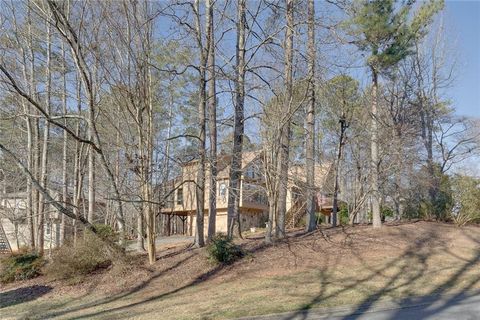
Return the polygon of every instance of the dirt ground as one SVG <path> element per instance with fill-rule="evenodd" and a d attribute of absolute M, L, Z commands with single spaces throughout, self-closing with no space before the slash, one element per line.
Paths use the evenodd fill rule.
<path fill-rule="evenodd" d="M 329 228 L 323 227 L 308 235 L 297 229 L 289 232 L 288 238 L 273 245 L 265 245 L 261 234 L 250 235 L 239 243 L 247 254 L 240 260 L 229 266 L 217 266 L 208 261 L 204 249 L 196 249 L 186 244 L 167 245 L 159 249 L 159 257 L 155 265 L 148 266 L 144 255 L 137 255 L 132 261 L 133 266 L 124 270 L 109 270 L 89 276 L 83 283 L 72 285 L 65 281 L 50 281 L 44 276 L 32 280 L 0 287 L 0 318 L 11 319 L 136 319 L 221 319 L 314 308 L 356 304 L 364 306 L 391 299 L 399 300 L 421 295 L 444 294 L 480 289 L 480 226 L 456 227 L 452 225 L 434 222 L 417 222 L 385 226 L 379 230 L 364 226 Z"/>

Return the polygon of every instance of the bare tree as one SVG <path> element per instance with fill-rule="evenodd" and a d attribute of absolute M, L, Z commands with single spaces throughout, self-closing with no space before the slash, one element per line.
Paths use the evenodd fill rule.
<path fill-rule="evenodd" d="M 208 101 L 208 114 L 209 132 L 210 152 L 209 163 L 210 167 L 209 186 L 209 212 L 208 235 L 208 241 L 211 241 L 215 234 L 216 230 L 216 198 L 217 190 L 216 186 L 217 182 L 217 130 L 216 123 L 217 119 L 216 106 L 216 98 L 215 65 L 215 51 L 214 28 L 214 7 L 215 1 L 210 0 L 206 0 L 206 31 L 207 39 L 206 44 L 208 53 L 207 62 L 207 72 L 208 94 L 207 103 Z"/>
<path fill-rule="evenodd" d="M 294 24 L 294 0 L 286 0 L 286 18 L 285 41 L 285 57 L 284 76 L 285 96 L 283 102 L 283 113 L 287 119 L 281 119 L 279 159 L 277 165 L 277 179 L 279 179 L 278 185 L 279 189 L 278 193 L 277 220 L 277 227 L 275 231 L 277 237 L 281 238 L 285 237 L 285 221 L 286 215 L 288 179 L 289 161 L 290 148 L 291 128 L 291 120 L 293 93 L 293 46 Z"/>
<path fill-rule="evenodd" d="M 51 73 L 51 43 L 52 41 L 50 24 L 47 21 L 46 26 L 46 47 L 47 45 L 46 54 L 45 81 L 46 85 L 45 105 L 46 107 L 45 111 L 47 116 L 49 116 L 51 111 L 51 80 L 52 82 Z M 40 183 L 43 188 L 48 189 L 48 163 L 49 153 L 50 131 L 50 123 L 45 119 L 43 130 L 43 142 L 42 153 Z M 38 250 L 42 255 L 44 248 L 44 228 L 46 204 L 43 194 L 40 194 L 39 203 L 37 231 L 37 238 Z"/>
<path fill-rule="evenodd" d="M 246 0 L 237 0 L 237 18 L 236 22 L 237 34 L 236 40 L 235 95 L 235 101 L 234 106 L 235 110 L 232 158 L 229 180 L 228 201 L 228 215 L 227 219 L 228 229 L 228 235 L 231 239 L 235 232 L 241 237 L 239 204 L 240 200 L 240 184 L 244 130 L 244 113 L 245 91 L 245 46 L 246 10 Z"/>
<path fill-rule="evenodd" d="M 125 241 L 125 231 L 123 211 L 120 194 L 113 174 L 110 168 L 104 153 L 102 152 L 99 134 L 95 122 L 95 109 L 96 105 L 95 98 L 95 91 L 92 74 L 85 59 L 83 49 L 78 36 L 65 13 L 54 1 L 46 0 L 55 20 L 55 25 L 57 30 L 68 44 L 71 50 L 73 58 L 87 97 L 88 111 L 88 140 L 83 142 L 89 141 L 90 154 L 89 155 L 89 207 L 88 214 L 91 219 L 94 208 L 95 198 L 94 185 L 90 185 L 90 181 L 94 182 L 95 176 L 94 168 L 95 166 L 95 158 L 93 152 L 97 153 L 100 157 L 101 162 L 106 173 L 113 187 L 115 195 L 118 200 L 117 222 L 120 233 L 120 238 L 123 245 Z M 70 130 L 70 135 L 75 137 Z M 57 127 L 60 124 L 56 123 Z M 64 125 L 62 129 L 65 129 Z"/>
<path fill-rule="evenodd" d="M 308 103 L 305 135 L 306 137 L 306 176 L 307 182 L 306 209 L 307 218 L 306 229 L 307 233 L 316 229 L 316 217 L 315 186 L 315 102 L 315 84 L 316 86 L 315 77 L 316 49 L 315 46 L 315 7 L 314 0 L 308 0 L 307 16 L 308 32 L 308 51 L 307 55 L 308 61 Z"/>
<path fill-rule="evenodd" d="M 207 58 L 206 51 L 203 44 L 201 23 L 200 22 L 200 11 L 199 0 L 195 0 L 193 7 L 195 23 L 196 39 L 199 50 L 200 61 L 198 69 L 199 73 L 198 86 L 198 142 L 198 163 L 196 183 L 196 225 L 195 242 L 198 247 L 203 247 L 205 243 L 204 236 L 204 219 L 205 197 L 205 182 L 206 138 L 206 113 L 207 105 L 206 82 L 206 74 Z"/>

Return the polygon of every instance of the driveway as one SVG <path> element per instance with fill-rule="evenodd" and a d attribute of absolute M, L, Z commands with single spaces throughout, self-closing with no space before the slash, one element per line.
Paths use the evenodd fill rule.
<path fill-rule="evenodd" d="M 193 243 L 194 241 L 194 237 L 192 236 L 172 235 L 173 236 L 169 236 L 157 237 L 156 242 L 156 246 L 159 247 L 166 245 L 182 243 Z M 131 240 L 127 242 L 127 251 L 134 251 L 137 249 L 135 240 Z"/>

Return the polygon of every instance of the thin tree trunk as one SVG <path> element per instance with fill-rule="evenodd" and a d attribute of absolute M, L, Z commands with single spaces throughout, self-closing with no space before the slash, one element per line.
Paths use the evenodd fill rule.
<path fill-rule="evenodd" d="M 50 124 L 46 119 L 45 121 L 43 131 L 43 141 L 42 156 L 41 167 L 42 167 L 40 183 L 43 188 L 48 189 L 47 180 L 48 182 L 48 161 L 49 151 L 50 129 Z M 51 92 L 51 28 L 49 23 L 47 23 L 47 35 L 46 70 L 45 74 L 46 82 L 46 100 L 45 98 L 47 116 L 50 114 Z M 38 242 L 38 250 L 41 255 L 44 251 L 44 226 L 46 206 L 46 202 L 43 194 L 40 194 L 39 205 L 38 235 L 37 244 Z"/>
<path fill-rule="evenodd" d="M 337 216 L 338 210 L 338 199 L 339 183 L 340 163 L 341 161 L 344 142 L 344 138 L 346 127 L 345 119 L 343 115 L 340 121 L 340 135 L 338 147 L 337 158 L 335 163 L 334 180 L 333 208 L 332 209 L 332 218 L 331 223 L 333 227 L 337 227 L 338 214 Z"/>
<path fill-rule="evenodd" d="M 63 133 L 63 146 L 62 169 L 62 199 L 65 207 L 67 206 L 68 198 L 68 192 L 67 159 L 68 134 L 65 130 Z M 63 111 L 64 115 L 67 115 L 67 75 L 65 50 L 62 42 L 63 70 L 63 84 L 62 101 Z M 60 239 L 60 244 L 63 244 L 65 240 L 65 216 L 61 214 Z M 64 124 L 66 127 L 67 121 L 65 118 Z"/>
<path fill-rule="evenodd" d="M 146 179 L 145 172 L 146 168 L 144 153 L 144 142 L 143 123 L 142 108 L 138 105 L 137 110 L 136 120 L 137 124 L 138 146 L 138 150 L 139 154 L 138 159 L 139 175 L 141 198 L 142 196 L 141 210 L 137 218 L 137 251 L 145 251 L 144 243 L 144 239 L 145 219 L 147 216 L 147 206 L 148 196 L 146 190 Z"/>
<path fill-rule="evenodd" d="M 237 22 L 236 65 L 235 100 L 234 134 L 233 139 L 232 159 L 229 177 L 229 183 L 227 211 L 227 223 L 228 237 L 232 238 L 235 232 L 241 237 L 240 216 L 240 211 L 239 207 L 241 194 L 240 185 L 244 129 L 244 111 L 245 89 L 245 39 L 246 17 L 246 0 L 238 0 L 237 5 Z"/>
<path fill-rule="evenodd" d="M 195 0 L 194 7 L 196 11 L 196 26 L 197 40 L 200 52 L 199 83 L 198 122 L 199 131 L 198 132 L 198 154 L 199 158 L 198 162 L 196 186 L 196 227 L 195 242 L 197 247 L 203 247 L 205 243 L 204 236 L 204 212 L 205 202 L 205 156 L 206 116 L 206 71 L 205 73 L 206 62 L 205 51 L 202 44 L 202 34 L 200 22 L 199 0 Z"/>
<path fill-rule="evenodd" d="M 35 177 L 38 178 L 38 169 L 39 153 L 38 144 L 39 142 L 38 117 L 33 120 L 29 119 L 27 125 L 29 128 L 29 143 L 29 154 L 30 158 L 29 163 L 29 168 Z M 32 248 L 36 248 L 36 226 L 38 210 L 38 205 L 39 195 L 38 190 L 32 187 L 32 180 L 27 179 L 28 183 L 27 188 L 31 189 L 30 190 L 28 202 L 29 202 L 29 217 L 28 224 L 29 222 L 30 243 Z M 27 17 L 30 53 L 30 66 L 29 89 L 30 96 L 36 95 L 35 74 L 35 56 L 33 50 L 33 45 L 31 13 L 30 5 L 27 9 Z M 35 108 L 33 111 L 34 114 L 38 113 Z"/>
<path fill-rule="evenodd" d="M 89 223 L 94 223 L 95 199 L 95 192 L 96 194 L 95 186 L 95 152 L 91 146 L 90 146 L 88 150 L 88 208 L 87 219 Z M 93 97 L 89 97 L 88 116 L 88 139 L 92 142 L 94 139 L 94 130 L 95 112 L 94 108 Z M 89 95 L 93 95 L 90 92 Z"/>
<path fill-rule="evenodd" d="M 272 243 L 273 221 L 274 223 L 275 217 L 276 207 L 274 204 L 270 203 L 269 202 L 268 211 L 268 222 L 266 227 L 267 231 L 266 229 L 265 239 L 266 243 Z"/>
<path fill-rule="evenodd" d="M 378 75 L 376 70 L 372 67 L 372 90 L 371 113 L 371 161 L 370 165 L 371 175 L 371 196 L 372 208 L 373 228 L 379 228 L 382 224 L 380 211 L 379 178 L 379 174 L 378 167 L 379 163 L 378 154 L 378 123 L 377 119 L 378 115 L 377 110 L 378 92 Z"/>
<path fill-rule="evenodd" d="M 279 238 L 285 238 L 286 203 L 288 184 L 288 175 L 291 128 L 290 126 L 291 122 L 290 118 L 293 88 L 293 35 L 294 23 L 293 10 L 294 0 L 286 0 L 286 18 L 287 22 L 285 38 L 285 73 L 284 77 L 285 89 L 286 89 L 283 108 L 283 114 L 286 115 L 285 122 L 281 124 L 280 137 L 280 146 L 278 166 L 279 191 L 278 192 L 278 211 L 277 216 L 278 222 L 276 230 L 276 236 Z"/>
<path fill-rule="evenodd" d="M 39 119 L 35 118 L 33 121 L 33 166 L 34 171 L 33 173 L 34 177 L 38 182 L 40 179 L 40 130 Z M 33 217 L 35 228 L 35 247 L 38 247 L 38 239 L 37 241 L 38 233 L 38 227 L 40 200 L 40 194 L 38 189 L 34 188 L 33 193 L 33 200 L 32 198 L 34 211 Z"/>
<path fill-rule="evenodd" d="M 209 202 L 209 217 L 207 242 L 210 242 L 214 236 L 216 231 L 216 198 L 217 190 L 216 186 L 217 180 L 217 142 L 216 111 L 216 94 L 215 71 L 215 49 L 213 21 L 213 14 L 214 10 L 212 0 L 206 0 L 207 34 L 207 46 L 208 50 L 207 65 L 208 91 L 209 134 L 210 150 L 210 177 Z"/>
<path fill-rule="evenodd" d="M 152 174 L 153 144 L 153 121 L 152 82 L 149 57 L 150 56 L 151 38 L 151 29 L 149 24 L 146 40 L 147 53 L 147 65 L 145 69 L 147 84 L 146 82 L 147 114 L 147 132 L 146 157 L 145 162 L 146 166 L 145 170 L 146 186 L 147 211 L 146 212 L 147 242 L 149 259 L 149 263 L 152 264 L 156 261 L 156 250 L 155 217 L 155 213 L 152 207 Z M 148 2 L 145 2 L 145 14 L 148 14 Z"/>
<path fill-rule="evenodd" d="M 165 150 L 165 156 L 164 167 L 163 178 L 166 184 L 167 183 L 168 183 L 170 175 L 170 149 L 171 142 L 170 142 L 172 130 L 173 118 L 173 96 L 171 95 L 169 110 L 167 134 L 167 138 Z"/>
<path fill-rule="evenodd" d="M 74 170 L 73 193 L 73 213 L 76 218 L 79 216 L 80 194 L 82 189 L 82 185 L 81 170 L 80 171 L 81 163 L 80 141 L 75 140 L 74 166 Z M 81 84 L 79 79 L 76 79 L 76 90 L 77 108 L 77 112 L 80 117 L 81 114 Z M 77 226 L 76 219 L 73 219 L 73 239 L 74 245 L 76 245 L 77 237 Z M 79 136 L 80 132 L 80 124 L 77 120 L 76 131 L 76 135 Z"/>
<path fill-rule="evenodd" d="M 306 209 L 307 218 L 306 227 L 306 231 L 311 232 L 316 228 L 315 195 L 315 144 L 315 62 L 316 58 L 315 41 L 315 13 L 314 0 L 308 0 L 308 67 L 308 71 L 309 83 L 307 119 L 306 132 L 306 178 L 307 186 Z"/>
<path fill-rule="evenodd" d="M 35 226 L 33 216 L 34 216 L 33 201 L 33 193 L 32 182 L 27 178 L 26 199 L 26 204 L 27 220 L 29 236 L 29 245 L 31 249 L 35 249 Z M 25 119 L 27 131 L 27 168 L 33 173 L 33 150 L 32 121 L 29 116 L 26 116 Z M 23 62 L 23 73 L 25 82 L 29 82 L 29 79 L 27 75 L 27 64 L 26 53 L 22 48 Z M 30 114 L 30 109 L 24 99 L 22 99 L 22 103 L 25 114 Z M 31 94 L 34 86 L 30 83 L 29 90 L 29 94 Z"/>
<path fill-rule="evenodd" d="M 144 240 L 144 204 L 141 205 L 141 210 L 137 218 L 137 243 L 136 241 L 137 250 L 141 252 L 145 251 Z"/>
<path fill-rule="evenodd" d="M 34 212 L 33 205 L 34 207 L 33 198 L 33 193 L 32 182 L 27 178 L 27 219 L 29 235 L 29 245 L 31 249 L 35 249 L 35 237 Z M 27 168 L 33 172 L 32 139 L 32 123 L 30 118 L 26 116 L 27 130 L 27 148 L 28 152 L 27 161 Z"/>

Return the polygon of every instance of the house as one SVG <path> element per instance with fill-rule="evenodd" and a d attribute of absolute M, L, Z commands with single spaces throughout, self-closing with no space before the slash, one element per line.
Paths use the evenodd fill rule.
<path fill-rule="evenodd" d="M 4 193 L 0 194 L 0 223 L 7 239 L 10 247 L 12 251 L 16 251 L 22 247 L 28 246 L 30 242 L 30 232 L 27 217 L 27 192 L 13 192 L 11 193 Z M 44 240 L 44 249 L 47 249 L 58 246 L 60 237 L 60 224 L 59 213 L 51 205 L 47 205 L 45 209 Z M 51 193 L 58 199 L 59 194 Z"/>
<path fill-rule="evenodd" d="M 168 182 L 162 190 L 163 194 L 169 195 L 164 206 L 160 211 L 165 222 L 161 231 L 164 235 L 179 234 L 193 235 L 196 225 L 196 205 L 195 184 L 198 167 L 198 160 L 194 160 L 182 165 L 180 176 Z M 263 173 L 262 152 L 243 152 L 241 168 L 239 210 L 242 230 L 247 230 L 253 227 L 264 227 L 268 219 L 268 202 Z M 301 220 L 305 213 L 305 203 L 306 177 L 303 165 L 294 165 L 290 167 L 287 195 L 287 227 L 293 227 Z M 216 186 L 217 193 L 216 232 L 227 232 L 228 189 L 231 160 L 231 155 L 220 155 L 218 159 L 218 170 Z M 316 165 L 315 181 L 318 211 L 328 214 L 332 207 L 331 202 L 327 196 L 326 186 L 333 181 L 331 165 Z M 207 165 L 206 172 L 205 201 L 205 232 L 207 232 L 208 224 L 208 206 L 210 187 L 210 173 Z"/>
<path fill-rule="evenodd" d="M 16 251 L 22 247 L 28 246 L 31 242 L 30 235 L 31 234 L 27 218 L 27 192 L 21 190 L 20 192 L 0 193 L 0 229 L 3 229 L 5 237 L 11 250 Z M 61 229 L 62 215 L 52 204 L 46 204 L 44 210 L 44 249 L 51 249 L 59 246 Z M 65 238 L 72 237 L 74 232 L 73 221 L 69 217 L 65 221 Z M 53 188 L 47 190 L 54 200 L 61 201 L 62 196 L 60 190 Z M 103 218 L 100 213 L 105 206 L 102 202 L 96 202 L 95 206 L 97 214 L 96 220 Z M 80 213 L 85 215 L 86 208 L 88 207 L 88 200 L 81 198 L 79 209 Z M 72 191 L 67 202 L 71 203 L 71 198 Z"/>
<path fill-rule="evenodd" d="M 289 228 L 296 227 L 306 214 L 306 191 L 308 190 L 308 186 L 306 182 L 307 178 L 304 164 L 294 164 L 289 167 L 289 172 L 287 188 L 287 204 L 286 227 Z M 328 222 L 333 206 L 333 198 L 332 198 L 334 183 L 334 171 L 331 163 L 326 163 L 322 164 L 315 164 L 314 177 L 316 201 L 316 212 L 325 216 Z"/>
<path fill-rule="evenodd" d="M 179 177 L 168 182 L 163 192 L 170 195 L 160 213 L 168 217 L 167 228 L 165 234 L 169 235 L 173 233 L 187 234 L 192 235 L 196 226 L 196 205 L 195 184 L 198 167 L 198 160 L 193 160 L 181 166 L 181 173 Z M 267 198 L 263 183 L 261 156 L 260 152 L 245 152 L 242 157 L 242 163 L 241 167 L 243 172 L 240 181 L 240 192 L 239 207 L 242 231 L 252 227 L 265 226 L 268 216 L 268 205 Z M 219 155 L 217 166 L 217 179 L 216 183 L 217 195 L 216 228 L 217 232 L 227 232 L 228 189 L 231 159 L 231 155 Z M 207 165 L 206 172 L 205 199 L 205 222 L 208 220 L 208 205 L 210 189 L 210 173 Z M 205 233 L 208 227 L 207 222 L 205 224 Z"/>

